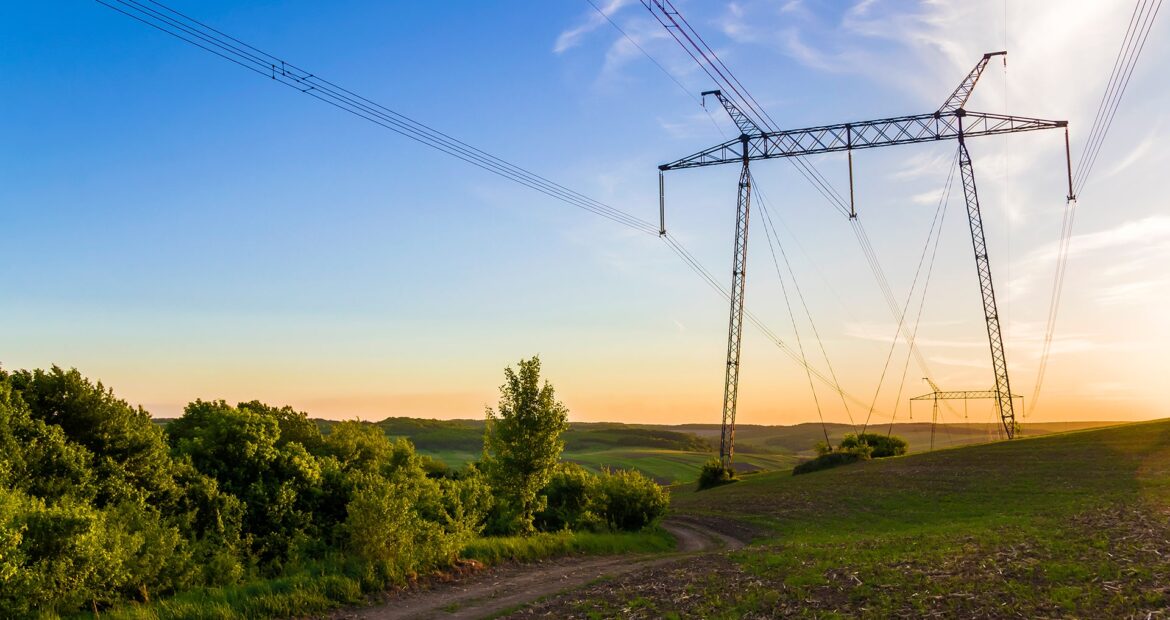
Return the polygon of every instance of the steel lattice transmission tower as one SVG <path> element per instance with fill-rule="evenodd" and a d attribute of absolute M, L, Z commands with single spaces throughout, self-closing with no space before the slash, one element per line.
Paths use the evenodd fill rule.
<path fill-rule="evenodd" d="M 1073 200 L 1067 121 L 1061 121 L 968 111 L 964 107 L 989 60 L 1006 52 L 986 53 L 938 110 L 930 113 L 792 130 L 765 131 L 719 91 L 709 91 L 703 94 L 717 97 L 741 133 L 739 137 L 660 166 L 660 231 L 665 235 L 665 195 L 662 173 L 672 170 L 735 163 L 742 165 L 738 191 L 733 258 L 731 299 L 720 450 L 721 463 L 730 468 L 734 452 L 734 433 L 741 347 L 751 189 L 749 167 L 751 161 L 812 155 L 844 151 L 849 152 L 850 180 L 852 176 L 852 150 L 957 139 L 959 147 L 959 160 L 996 386 L 995 398 L 1004 429 L 1009 439 L 1015 435 L 1016 422 L 1007 365 L 973 167 L 967 145 L 968 138 L 1049 129 L 1064 129 L 1068 178 L 1068 200 Z"/>
<path fill-rule="evenodd" d="M 927 382 L 932 389 L 931 393 L 915 397 L 909 399 L 912 419 L 913 413 L 913 403 L 917 401 L 932 401 L 932 423 L 930 439 L 930 450 L 934 450 L 934 426 L 937 421 L 940 401 L 959 400 L 963 401 L 985 399 L 992 399 L 996 401 L 997 407 L 1002 393 L 998 389 L 988 390 L 956 390 L 944 391 L 932 380 L 928 376 L 922 379 Z M 1021 409 L 1023 405 L 1023 397 L 1015 394 L 1010 396 L 1011 402 L 1020 401 Z M 966 402 L 963 407 L 966 411 Z"/>

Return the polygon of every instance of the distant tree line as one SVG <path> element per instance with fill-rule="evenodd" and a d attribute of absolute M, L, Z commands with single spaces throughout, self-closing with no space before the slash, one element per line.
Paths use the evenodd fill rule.
<path fill-rule="evenodd" d="M 146 601 L 183 590 L 277 577 L 302 564 L 328 558 L 359 577 L 364 590 L 379 589 L 453 562 L 469 540 L 484 533 L 527 533 L 540 529 L 637 530 L 660 519 L 667 499 L 659 487 L 639 474 L 622 472 L 597 476 L 558 463 L 564 412 L 547 384 L 538 387 L 539 361 L 534 358 L 507 372 L 499 410 L 488 416 L 484 461 L 456 470 L 431 466 L 406 440 L 391 440 L 376 426 L 355 421 L 336 423 L 326 435 L 305 413 L 256 401 L 235 404 L 197 400 L 187 405 L 182 416 L 162 428 L 141 407 L 133 407 L 75 370 L 0 371 L 0 618 L 105 609 L 124 601 Z M 536 440 L 530 432 L 534 423 L 545 433 Z"/>

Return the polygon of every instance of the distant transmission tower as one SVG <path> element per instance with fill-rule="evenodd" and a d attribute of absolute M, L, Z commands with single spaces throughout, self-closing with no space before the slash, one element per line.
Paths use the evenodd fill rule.
<path fill-rule="evenodd" d="M 932 401 L 932 423 L 930 443 L 930 449 L 933 450 L 934 442 L 934 426 L 937 422 L 939 410 L 939 401 L 956 400 L 996 399 L 997 403 L 1001 395 L 997 389 L 989 390 L 976 390 L 944 391 L 927 376 L 922 379 L 927 382 L 933 390 L 931 393 L 911 398 L 910 403 L 912 418 L 913 406 L 914 401 Z M 1009 402 L 1020 401 L 1021 410 L 1023 406 L 1023 396 L 1012 394 Z M 1014 436 L 1015 428 L 1009 437 Z"/>

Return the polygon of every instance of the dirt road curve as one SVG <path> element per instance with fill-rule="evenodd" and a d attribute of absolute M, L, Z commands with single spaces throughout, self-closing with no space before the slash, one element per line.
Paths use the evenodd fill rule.
<path fill-rule="evenodd" d="M 470 620 L 492 616 L 544 597 L 575 588 L 603 577 L 612 577 L 668 563 L 681 561 L 695 554 L 738 548 L 745 544 L 733 536 L 716 531 L 698 520 L 673 516 L 662 525 L 678 539 L 678 552 L 665 555 L 640 555 L 585 558 L 568 558 L 538 563 L 500 567 L 455 583 L 439 585 L 430 590 L 410 594 L 374 607 L 346 610 L 331 617 L 335 620 L 431 619 Z"/>

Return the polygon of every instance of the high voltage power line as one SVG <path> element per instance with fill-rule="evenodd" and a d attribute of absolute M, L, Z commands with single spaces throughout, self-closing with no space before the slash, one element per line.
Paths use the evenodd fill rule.
<path fill-rule="evenodd" d="M 587 211 L 639 232 L 658 236 L 659 229 L 649 222 L 622 210 L 594 199 L 460 140 L 340 86 L 154 0 L 94 0 L 104 6 L 265 77 L 436 150 L 577 208 Z M 864 404 L 859 398 L 841 390 L 834 380 L 812 367 L 755 315 L 748 312 L 748 318 L 782 351 L 799 364 L 806 366 L 810 374 L 853 402 Z M 663 239 L 673 252 L 722 296 L 729 295 L 711 274 L 676 238 L 664 234 Z"/>
<path fill-rule="evenodd" d="M 1076 195 L 1080 195 L 1092 171 L 1138 61 L 1145 47 L 1152 26 L 1162 4 L 1162 0 L 1138 0 L 1117 56 L 1106 88 L 1094 119 L 1092 127 L 1081 157 L 1078 161 L 1074 178 L 1076 189 Z"/>
<path fill-rule="evenodd" d="M 153 0 L 94 0 L 101 4 L 245 68 L 410 139 L 577 208 L 590 212 L 637 231 L 652 235 L 657 234 L 657 228 L 649 222 L 561 185 L 535 173 L 475 147 L 326 80 Z"/>
<path fill-rule="evenodd" d="M 1141 54 L 1145 47 L 1153 24 L 1162 4 L 1162 0 L 1137 0 L 1095 115 L 1089 134 L 1073 175 L 1076 196 L 1081 195 L 1093 169 Z M 1034 411 L 1038 403 L 1050 356 L 1066 273 L 1077 204 L 1077 200 L 1073 199 L 1068 202 L 1064 211 L 1044 336 L 1029 412 Z"/>

